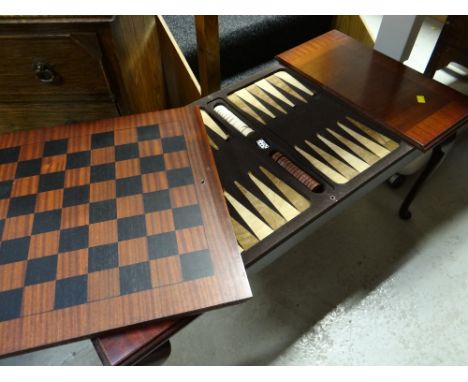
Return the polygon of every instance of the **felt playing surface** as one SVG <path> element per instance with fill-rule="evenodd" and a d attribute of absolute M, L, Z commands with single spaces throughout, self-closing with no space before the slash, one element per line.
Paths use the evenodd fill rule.
<path fill-rule="evenodd" d="M 217 260 L 219 249 L 208 244 L 214 232 L 210 225 L 224 219 L 223 210 L 219 216 L 201 195 L 211 186 L 198 180 L 198 172 L 204 172 L 197 159 L 190 159 L 199 150 L 208 153 L 205 141 L 186 136 L 187 126 L 170 120 L 162 123 L 153 117 L 143 123 L 129 117 L 118 123 L 96 124 L 94 128 L 84 124 L 79 134 L 80 126 L 68 130 L 69 134 L 47 131 L 38 139 L 33 131 L 15 140 L 35 142 L 0 148 L 0 343 L 0 354 L 97 332 L 127 324 L 189 312 L 249 297 L 245 279 L 240 283 L 242 292 L 226 291 L 223 282 L 235 280 L 244 273 L 241 261 L 228 248 L 236 248 L 232 233 L 218 233 L 228 242 L 224 255 L 229 262 L 221 263 Z M 235 268 L 234 274 L 224 274 L 225 265 Z M 25 334 L 38 340 L 17 339 Z M 40 322 L 40 327 L 36 328 L 30 324 Z M 195 147 L 189 149 L 188 139 Z M 194 170 L 193 163 L 200 167 Z"/>

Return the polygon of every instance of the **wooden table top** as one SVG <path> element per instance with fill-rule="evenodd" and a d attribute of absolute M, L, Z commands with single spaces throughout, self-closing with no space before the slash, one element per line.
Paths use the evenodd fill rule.
<path fill-rule="evenodd" d="M 252 296 L 237 245 L 212 155 L 198 109 L 193 106 L 171 110 L 58 127 L 4 134 L 0 143 L 0 356 L 93 335 L 114 329 L 159 319 L 190 314 L 244 300 Z"/>
<path fill-rule="evenodd" d="M 399 63 L 379 53 L 365 47 L 358 42 L 337 31 L 331 31 L 279 56 L 279 60 L 294 68 L 324 88 L 349 102 L 359 110 L 413 142 L 417 147 L 427 149 L 442 140 L 456 128 L 461 120 L 466 119 L 467 106 L 465 97 L 447 87 L 428 79 Z M 112 365 L 129 364 L 135 362 L 150 351 L 165 342 L 168 338 L 193 320 L 195 316 L 180 319 L 168 320 L 155 324 L 147 324 L 101 336 L 92 340 L 104 363 Z M 416 95 L 425 95 L 426 104 L 417 104 Z"/>
<path fill-rule="evenodd" d="M 358 109 L 398 134 L 411 144 L 422 150 L 427 150 L 439 143 L 464 122 L 468 119 L 468 97 L 419 73 L 412 69 L 366 46 L 338 31 L 334 30 L 281 54 L 277 58 L 282 62 L 353 105 Z M 417 96 L 423 96 L 425 102 L 421 104 L 422 98 Z"/>

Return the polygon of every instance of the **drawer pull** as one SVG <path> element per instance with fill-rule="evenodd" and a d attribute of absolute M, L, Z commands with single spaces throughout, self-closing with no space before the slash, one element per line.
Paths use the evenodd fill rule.
<path fill-rule="evenodd" d="M 59 75 L 55 72 L 51 65 L 50 65 L 46 63 L 37 63 L 33 66 L 36 77 L 43 83 L 48 84 L 57 83 L 59 79 Z"/>

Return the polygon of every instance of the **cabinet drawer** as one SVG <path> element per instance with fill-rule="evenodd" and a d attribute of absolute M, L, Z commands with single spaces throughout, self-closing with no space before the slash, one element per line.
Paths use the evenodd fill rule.
<path fill-rule="evenodd" d="M 0 134 L 17 130 L 21 130 L 60 125 L 68 123 L 114 117 L 119 115 L 115 104 L 111 102 L 75 102 L 73 103 L 0 103 Z"/>
<path fill-rule="evenodd" d="M 96 35 L 92 33 L 83 33 L 49 36 L 0 36 L 0 101 L 38 101 L 93 100 L 110 100 L 111 96 L 101 61 L 101 53 Z"/>

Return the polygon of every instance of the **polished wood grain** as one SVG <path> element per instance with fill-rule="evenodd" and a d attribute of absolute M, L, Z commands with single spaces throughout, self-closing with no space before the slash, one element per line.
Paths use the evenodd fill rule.
<path fill-rule="evenodd" d="M 55 102 L 51 103 L 38 101 L 40 102 L 18 103 L 0 103 L 0 133 L 22 130 L 28 130 L 53 126 L 61 125 L 65 123 L 72 123 L 114 117 L 119 115 L 118 110 L 113 102 Z"/>
<path fill-rule="evenodd" d="M 201 89 L 201 95 L 204 96 L 213 92 L 219 90 L 221 82 L 219 33 L 218 22 L 218 16 L 216 15 L 204 16 L 200 15 L 195 17 L 195 22 L 197 41 L 197 50 L 199 74 Z"/>
<path fill-rule="evenodd" d="M 452 89 L 425 77 L 412 69 L 387 57 L 380 53 L 366 47 L 355 40 L 337 31 L 332 31 L 279 55 L 279 60 L 349 102 L 359 110 L 374 118 L 412 144 L 423 150 L 427 150 L 443 140 L 468 118 L 468 98 Z M 427 103 L 419 104 L 416 99 L 416 95 L 424 95 Z"/>
<path fill-rule="evenodd" d="M 114 97 L 115 88 L 110 79 L 109 69 L 105 67 L 101 47 L 100 32 L 115 20 L 113 16 L 1 16 L 0 21 L 0 55 L 2 59 L 0 65 L 0 132 L 60 125 L 72 122 L 116 116 L 119 112 Z M 34 68 L 39 63 L 44 64 L 54 72 L 53 81 L 41 81 Z"/>
<path fill-rule="evenodd" d="M 177 319 L 167 320 L 157 324 L 147 324 L 121 331 L 112 332 L 106 335 L 102 335 L 93 339 L 93 343 L 104 365 L 131 365 L 140 361 L 155 350 L 164 345 L 169 338 L 194 320 L 197 316 L 190 316 Z"/>
<path fill-rule="evenodd" d="M 75 38 L 71 33 L 67 35 L 44 36 L 13 35 L 0 38 L 0 57 L 4 58 L 0 61 L 0 102 L 10 101 L 15 89 L 20 92 L 20 96 L 16 94 L 14 96 L 25 102 L 44 101 L 46 98 L 48 102 L 57 101 L 109 101 L 111 98 L 104 71 L 100 63 L 100 57 L 95 55 L 92 49 L 82 43 L 82 39 Z M 50 83 L 40 81 L 34 70 L 34 65 L 40 63 L 49 64 L 57 78 Z M 98 43 L 96 34 L 89 33 L 86 37 L 90 40 L 90 45 Z"/>
<path fill-rule="evenodd" d="M 0 24 L 16 24 L 20 23 L 24 24 L 53 23 L 80 23 L 84 22 L 91 23 L 106 22 L 113 21 L 114 16 L 107 16 L 103 15 L 95 16 L 87 16 L 83 15 L 79 16 L 63 15 L 58 16 L 44 15 L 15 16 L 14 16 L 1 15 L 0 18 Z"/>
<path fill-rule="evenodd" d="M 0 320 L 0 355 L 4 355 L 92 335 L 113 329 L 158 319 L 189 314 L 240 301 L 250 297 L 251 293 L 230 221 L 221 186 L 199 111 L 194 106 L 94 122 L 3 134 L 0 149 L 20 147 L 26 157 L 37 156 L 36 146 L 45 147 L 47 141 L 67 139 L 71 141 L 80 137 L 157 124 L 162 138 L 184 136 L 194 182 L 192 186 L 171 193 L 170 197 L 181 209 L 196 202 L 200 209 L 202 222 L 188 228 L 178 227 L 174 234 L 179 255 L 173 259 L 148 258 L 149 251 L 146 237 L 120 238 L 116 219 L 92 223 L 88 203 L 62 208 L 63 190 L 43 192 L 35 208 L 46 212 L 59 207 L 61 215 L 60 227 L 50 233 L 30 236 L 35 240 L 25 261 L 49 259 L 58 253 L 56 278 L 49 284 L 44 282 L 33 285 L 23 285 L 22 313 L 17 318 Z M 148 270 L 151 274 L 151 287 L 141 291 L 125 294 L 118 292 L 118 269 L 106 269 L 99 278 L 88 268 L 88 249 L 61 250 L 62 238 L 58 239 L 59 230 L 83 226 L 89 227 L 88 247 L 118 242 L 118 260 L 121 267 L 148 262 Z M 59 280 L 87 274 L 87 302 L 65 308 L 54 308 L 55 283 Z M 181 265 L 174 261 L 201 250 L 209 251 L 213 272 L 205 276 L 181 275 Z M 34 214 L 6 217 L 2 241 L 21 237 L 29 237 L 33 228 Z M 117 198 L 117 218 L 143 212 L 141 195 L 135 195 Z M 24 280 L 24 265 L 22 260 L 17 266 L 6 265 L 3 257 L 0 273 L 14 272 L 14 279 L 6 277 L 0 281 L 0 289 L 16 288 L 18 280 Z M 148 230 L 157 234 L 171 229 L 169 216 L 161 216 Z M 186 160 L 175 155 L 164 159 L 172 169 L 189 164 Z M 31 192 L 38 187 L 35 181 L 25 182 L 19 178 L 22 186 Z M 91 139 L 87 139 L 79 146 L 85 150 L 91 148 Z M 82 181 L 80 176 L 71 178 L 70 188 Z M 110 155 L 107 161 L 99 155 L 98 162 L 115 163 Z M 113 190 L 109 190 L 108 196 L 113 196 Z M 120 278 L 120 290 L 123 284 Z"/>
<path fill-rule="evenodd" d="M 375 35 L 372 35 L 368 26 L 363 16 L 359 15 L 338 15 L 334 17 L 332 23 L 333 27 L 339 31 L 361 42 L 367 46 L 371 48 L 374 46 L 375 40 Z"/>
<path fill-rule="evenodd" d="M 197 79 L 175 39 L 167 24 L 162 16 L 154 16 L 155 22 L 157 26 L 158 33 L 161 46 L 161 59 L 165 82 L 166 97 L 168 106 L 182 106 L 190 103 L 200 98 L 201 94 L 201 88 Z"/>
<path fill-rule="evenodd" d="M 122 114 L 139 113 L 162 109 L 168 106 L 164 82 L 159 36 L 158 29 L 153 17 L 149 16 L 118 16 L 113 22 L 103 29 L 100 35 L 104 53 L 104 59 L 109 71 L 118 105 Z"/>
<path fill-rule="evenodd" d="M 379 78 L 372 78 L 366 81 L 366 76 L 362 74 L 363 70 L 358 64 L 362 59 L 358 57 L 364 49 L 364 56 L 369 54 L 364 47 L 338 32 L 332 32 L 310 42 L 316 49 L 308 48 L 305 44 L 302 61 L 306 61 L 310 54 L 311 59 L 321 62 L 321 72 L 316 75 L 322 79 L 321 84 L 325 89 L 338 89 L 340 85 L 350 93 L 354 93 L 355 104 L 359 109 L 361 104 L 373 103 L 372 97 L 377 97 L 378 101 L 374 101 L 376 110 L 387 109 L 391 112 L 393 105 L 392 97 L 397 89 L 393 86 L 380 86 Z M 167 320 L 161 323 L 137 326 L 133 328 L 96 337 L 93 342 L 103 362 L 112 365 L 124 365 L 136 363 L 160 346 L 179 330 L 192 321 L 192 318 L 188 319 L 184 318 L 179 320 Z M 288 112 L 293 112 L 294 104 L 267 81 L 263 79 L 255 82 L 260 88 L 289 107 Z M 395 71 L 396 66 L 403 74 L 406 70 L 390 60 L 381 57 L 369 59 L 368 65 L 369 73 L 373 73 L 373 65 L 381 66 L 384 61 L 389 67 L 389 71 Z M 289 198 L 290 192 L 279 189 L 298 210 L 302 211 L 315 207 L 306 201 L 300 200 L 298 204 L 293 198 Z M 411 100 L 403 111 L 394 110 L 394 114 L 401 114 L 400 118 L 403 118 L 405 113 L 412 115 L 418 114 L 419 105 Z M 346 61 L 340 61 L 344 54 L 332 54 L 334 49 L 347 44 L 359 46 L 357 50 L 350 48 L 346 55 Z M 411 78 L 404 77 L 400 80 L 405 83 L 403 88 L 410 86 L 406 83 L 420 82 L 421 78 L 412 73 Z M 449 91 L 447 96 L 459 99 L 459 95 Z M 347 179 L 341 176 L 336 183 L 346 183 Z M 344 135 L 340 128 L 336 126 L 329 127 Z M 375 91 L 366 94 L 366 86 Z M 441 85 L 444 94 L 448 90 Z M 345 86 L 349 81 L 353 85 Z M 333 68 L 341 69 L 335 72 Z M 368 81 L 374 80 L 374 85 Z M 375 157 L 369 161 L 376 161 Z M 358 75 L 358 80 L 353 77 Z"/>
<path fill-rule="evenodd" d="M 37 128 L 128 114 L 146 112 L 185 105 L 200 97 L 200 86 L 161 16 L 146 15 L 112 16 L 0 16 L 0 128 L 0 132 Z M 40 81 L 33 65 L 44 64 L 56 74 L 53 81 Z"/>

